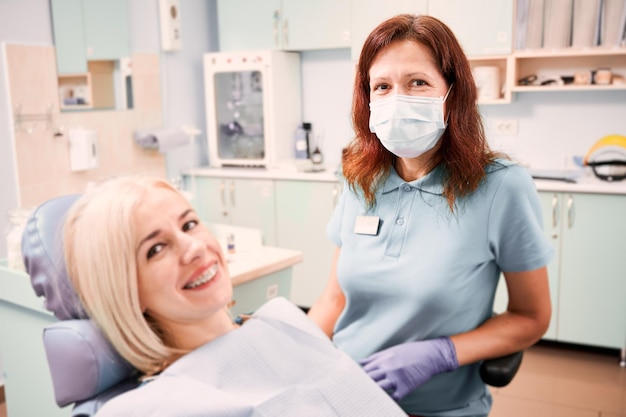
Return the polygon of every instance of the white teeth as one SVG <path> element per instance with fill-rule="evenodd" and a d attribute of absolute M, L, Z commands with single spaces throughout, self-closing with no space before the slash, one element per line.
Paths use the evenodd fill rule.
<path fill-rule="evenodd" d="M 191 289 L 203 284 L 213 279 L 216 274 L 218 270 L 218 266 L 219 265 L 215 264 L 213 266 L 209 268 L 206 272 L 197 279 L 189 284 L 185 285 L 184 289 Z"/>

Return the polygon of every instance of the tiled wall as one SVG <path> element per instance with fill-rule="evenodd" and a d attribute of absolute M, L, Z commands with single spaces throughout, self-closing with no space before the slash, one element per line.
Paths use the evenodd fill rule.
<path fill-rule="evenodd" d="M 59 112 L 59 105 L 54 46 L 6 45 L 6 59 L 12 112 L 26 116 L 51 114 L 52 122 L 48 124 L 45 120 L 16 123 L 13 138 L 17 164 L 17 177 L 21 207 L 30 208 L 58 195 L 83 192 L 89 182 L 101 180 L 112 175 L 146 172 L 166 176 L 165 158 L 155 150 L 146 150 L 139 147 L 133 142 L 133 133 L 136 129 L 157 128 L 162 127 L 162 113 L 160 87 L 159 58 L 158 54 L 136 54 L 132 56 L 134 109 L 130 110 L 81 111 Z M 70 172 L 68 130 L 78 127 L 96 131 L 98 135 L 99 166 L 91 170 L 79 172 Z"/>

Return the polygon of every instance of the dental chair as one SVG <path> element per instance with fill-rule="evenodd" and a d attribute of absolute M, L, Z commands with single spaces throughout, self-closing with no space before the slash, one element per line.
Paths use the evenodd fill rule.
<path fill-rule="evenodd" d="M 56 402 L 61 408 L 74 403 L 71 415 L 78 417 L 90 417 L 109 399 L 139 385 L 137 373 L 113 348 L 87 316 L 76 293 L 68 277 L 64 262 L 62 233 L 65 216 L 69 208 L 80 195 L 67 195 L 50 200 L 40 205 L 31 215 L 25 227 L 22 239 L 22 252 L 25 266 L 35 293 L 45 299 L 45 308 L 54 314 L 59 321 L 45 327 L 43 333 L 43 341 L 54 390 Z"/>
<path fill-rule="evenodd" d="M 68 277 L 64 262 L 63 247 L 63 225 L 67 211 L 80 195 L 67 195 L 47 201 L 34 210 L 26 225 L 22 240 L 22 252 L 25 266 L 35 293 L 45 299 L 45 308 L 54 314 L 59 321 L 45 327 L 43 333 L 43 340 L 57 405 L 64 407 L 73 404 L 71 415 L 75 417 L 92 417 L 107 400 L 139 386 L 138 372 L 117 353 L 86 314 Z M 481 365 L 480 374 L 485 383 L 498 387 L 507 385 L 520 367 L 523 351 L 511 355 L 486 361 Z"/>

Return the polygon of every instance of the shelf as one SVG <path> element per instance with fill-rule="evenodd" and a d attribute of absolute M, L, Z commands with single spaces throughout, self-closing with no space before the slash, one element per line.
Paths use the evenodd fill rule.
<path fill-rule="evenodd" d="M 512 56 L 510 55 L 486 55 L 484 56 L 480 56 L 470 57 L 469 60 L 472 70 L 477 67 L 484 66 L 494 66 L 500 68 L 500 78 L 502 86 L 500 98 L 496 99 L 489 99 L 479 98 L 478 103 L 482 105 L 499 104 L 509 104 L 512 100 L 511 90 L 506 86 L 510 85 L 510 80 L 511 74 L 510 72 Z"/>
<path fill-rule="evenodd" d="M 531 75 L 536 75 L 539 81 L 550 79 L 556 79 L 560 81 L 562 76 L 573 76 L 578 72 L 588 71 L 592 72 L 601 68 L 609 68 L 614 75 L 626 80 L 626 47 L 598 47 L 581 49 L 569 48 L 547 50 L 543 49 L 533 50 L 519 50 L 507 55 L 481 56 L 469 57 L 470 65 L 474 68 L 478 66 L 496 66 L 500 69 L 503 85 L 501 98 L 493 100 L 479 100 L 477 104 L 503 104 L 510 103 L 514 93 L 577 91 L 579 92 L 618 91 L 626 91 L 626 81 L 607 85 L 590 84 L 580 85 L 576 84 L 552 85 L 519 85 L 517 81 Z"/>
<path fill-rule="evenodd" d="M 89 72 L 85 73 L 63 74 L 58 75 L 58 82 L 60 106 L 61 109 L 88 109 L 92 108 L 92 93 L 91 76 Z M 81 101 L 75 104 L 66 103 L 68 98 L 75 98 Z"/>
<path fill-rule="evenodd" d="M 529 92 L 568 91 L 611 91 L 626 90 L 626 84 L 618 85 L 573 85 L 551 86 L 520 86 L 518 85 L 511 88 L 511 91 L 516 93 L 521 92 Z"/>

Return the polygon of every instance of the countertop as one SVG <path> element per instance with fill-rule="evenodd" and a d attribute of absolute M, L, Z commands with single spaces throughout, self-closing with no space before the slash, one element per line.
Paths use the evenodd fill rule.
<path fill-rule="evenodd" d="M 337 167 L 327 167 L 323 172 L 304 172 L 293 163 L 285 163 L 266 168 L 227 167 L 221 168 L 204 167 L 192 168 L 184 172 L 185 175 L 191 175 L 221 178 L 244 178 L 257 179 L 336 182 L 341 178 L 341 174 L 336 172 Z M 575 183 L 554 180 L 534 179 L 538 191 L 548 191 L 582 193 L 626 195 L 626 180 L 610 182 L 598 179 L 589 171 L 581 174 Z M 548 171 L 558 176 L 559 170 Z M 541 173 L 549 172 L 545 170 Z"/>
<path fill-rule="evenodd" d="M 626 195 L 626 180 L 610 182 L 601 180 L 592 175 L 586 175 L 577 179 L 577 182 L 572 183 L 556 180 L 551 180 L 535 179 L 535 183 L 538 191 L 570 192 L 577 193 L 611 194 L 622 195 Z"/>
<path fill-rule="evenodd" d="M 302 261 L 303 257 L 302 252 L 298 251 L 267 246 L 263 246 L 251 250 L 238 252 L 234 254 L 228 255 L 230 275 L 233 287 L 255 279 L 278 271 L 292 266 Z"/>
<path fill-rule="evenodd" d="M 321 166 L 325 170 L 318 172 L 306 172 L 305 170 L 311 168 L 311 165 L 298 167 L 295 163 L 281 163 L 267 168 L 257 167 L 224 167 L 220 168 L 206 167 L 191 168 L 182 173 L 186 175 L 215 177 L 222 178 L 240 178 L 263 179 L 276 179 L 306 181 L 335 182 L 339 181 L 335 166 Z"/>

